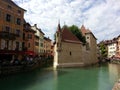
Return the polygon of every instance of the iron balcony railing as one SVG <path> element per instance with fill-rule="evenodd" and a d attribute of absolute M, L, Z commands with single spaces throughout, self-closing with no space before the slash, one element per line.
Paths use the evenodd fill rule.
<path fill-rule="evenodd" d="M 15 40 L 17 36 L 16 34 L 9 32 L 4 31 L 0 31 L 0 38 L 10 40 Z"/>

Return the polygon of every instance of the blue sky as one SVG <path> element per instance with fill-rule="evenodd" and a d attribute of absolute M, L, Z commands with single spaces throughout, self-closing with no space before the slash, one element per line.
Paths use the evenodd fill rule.
<path fill-rule="evenodd" d="M 55 33 L 57 26 L 59 19 L 62 27 L 64 25 L 64 23 L 69 26 L 74 24 L 78 26 L 80 28 L 83 23 L 87 29 L 88 27 L 94 34 L 98 40 L 98 42 L 102 40 L 111 39 L 118 36 L 120 33 L 120 0 L 13 0 L 16 4 L 23 8 L 27 10 L 26 14 L 25 12 L 25 17 L 26 21 L 30 23 L 32 25 L 37 24 L 40 29 L 41 27 L 42 31 L 46 34 L 47 38 L 49 36 L 52 40 L 53 38 L 53 34 Z"/>

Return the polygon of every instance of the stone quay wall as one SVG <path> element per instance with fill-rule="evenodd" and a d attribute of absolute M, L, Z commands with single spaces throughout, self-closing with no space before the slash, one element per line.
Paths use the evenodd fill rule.
<path fill-rule="evenodd" d="M 112 90 L 120 90 L 120 79 L 114 84 L 116 85 L 114 85 Z"/>

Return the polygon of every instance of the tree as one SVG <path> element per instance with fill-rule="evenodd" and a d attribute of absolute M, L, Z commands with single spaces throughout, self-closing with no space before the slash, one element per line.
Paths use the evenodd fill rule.
<path fill-rule="evenodd" d="M 73 25 L 67 28 L 78 38 L 81 42 L 86 43 L 85 35 L 84 37 L 81 32 L 81 30 L 75 25 Z"/>
<path fill-rule="evenodd" d="M 100 43 L 99 46 L 101 57 L 102 58 L 106 58 L 107 56 L 107 51 L 106 47 L 104 43 Z"/>

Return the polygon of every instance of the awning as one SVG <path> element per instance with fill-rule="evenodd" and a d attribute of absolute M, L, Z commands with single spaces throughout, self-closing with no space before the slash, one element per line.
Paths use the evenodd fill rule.
<path fill-rule="evenodd" d="M 35 56 L 37 54 L 33 51 L 25 51 L 24 53 L 28 55 Z"/>

